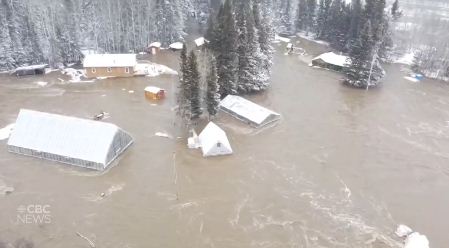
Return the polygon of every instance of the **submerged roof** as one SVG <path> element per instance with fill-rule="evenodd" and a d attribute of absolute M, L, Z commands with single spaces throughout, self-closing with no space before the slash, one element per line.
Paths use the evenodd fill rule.
<path fill-rule="evenodd" d="M 344 67 L 348 65 L 348 57 L 343 55 L 339 55 L 332 52 L 330 52 L 322 54 L 312 60 L 316 60 L 320 59 L 324 61 L 326 63 L 339 66 Z"/>
<path fill-rule="evenodd" d="M 265 125 L 280 118 L 280 114 L 277 113 L 263 107 L 241 97 L 233 95 L 229 95 L 223 99 L 220 103 L 220 108 L 226 112 L 231 114 L 240 119 L 243 119 L 248 121 L 255 125 L 255 126 L 260 127 Z"/>
<path fill-rule="evenodd" d="M 226 134 L 222 129 L 212 122 L 209 123 L 203 130 L 200 134 L 199 137 L 200 142 L 202 151 L 204 156 L 223 155 L 232 153 L 232 149 Z M 217 147 L 217 144 L 220 144 L 220 147 Z"/>
<path fill-rule="evenodd" d="M 86 54 L 86 55 L 83 62 L 83 66 L 86 67 L 132 67 L 136 65 L 137 63 L 136 54 Z"/>
<path fill-rule="evenodd" d="M 204 37 L 200 37 L 194 40 L 194 41 L 196 45 L 197 47 L 198 45 L 198 47 L 203 45 L 208 42 Z"/>
<path fill-rule="evenodd" d="M 54 114 L 22 109 L 18 116 L 15 127 L 8 141 L 8 146 L 24 148 L 43 153 L 52 154 L 75 159 L 101 164 L 105 167 L 117 156 L 110 157 L 111 153 L 115 154 L 119 148 L 121 152 L 132 143 L 132 138 L 125 132 L 114 124 Z M 113 146 L 114 139 L 118 135 L 123 138 L 120 147 Z"/>

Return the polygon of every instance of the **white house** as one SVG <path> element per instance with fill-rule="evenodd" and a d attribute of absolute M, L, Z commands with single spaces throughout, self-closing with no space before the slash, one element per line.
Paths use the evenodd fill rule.
<path fill-rule="evenodd" d="M 222 129 L 212 122 L 209 123 L 200 134 L 198 138 L 199 140 L 202 151 L 204 157 L 213 156 L 224 155 L 228 155 L 233 153 L 233 151 L 230 144 L 226 134 Z"/>
<path fill-rule="evenodd" d="M 96 170 L 104 170 L 122 153 L 133 143 L 132 137 L 127 133 L 115 125 L 109 123 L 66 116 L 22 109 L 19 113 L 15 126 L 7 143 L 8 151 L 15 153 L 59 162 Z"/>
<path fill-rule="evenodd" d="M 262 127 L 279 120 L 281 116 L 277 113 L 263 107 L 243 98 L 239 96 L 231 95 L 227 95 L 220 103 L 220 109 L 225 112 L 233 116 L 238 119 L 243 121 L 257 128 Z"/>

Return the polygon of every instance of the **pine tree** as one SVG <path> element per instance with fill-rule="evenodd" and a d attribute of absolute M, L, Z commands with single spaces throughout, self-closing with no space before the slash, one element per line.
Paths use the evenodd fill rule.
<path fill-rule="evenodd" d="M 193 123 L 194 122 L 199 119 L 202 113 L 201 105 L 200 86 L 200 74 L 198 69 L 198 65 L 197 58 L 194 51 L 192 50 L 188 58 L 189 74 L 190 74 L 188 80 L 190 80 L 190 111 L 191 115 L 190 119 Z"/>
<path fill-rule="evenodd" d="M 189 67 L 189 63 L 187 55 L 187 47 L 184 43 L 181 53 L 180 58 L 180 66 L 179 83 L 177 99 L 178 106 L 177 113 L 183 121 L 189 121 L 191 116 L 191 109 L 190 105 L 191 93 L 191 75 Z"/>
<path fill-rule="evenodd" d="M 305 0 L 299 0 L 298 3 L 297 11 L 296 15 L 296 19 L 295 23 L 296 31 L 303 31 L 307 30 L 307 24 L 308 19 L 307 18 L 308 14 L 307 5 L 307 1 Z"/>
<path fill-rule="evenodd" d="M 316 0 L 307 0 L 307 19 L 306 24 L 307 28 L 307 32 L 315 31 L 316 25 L 316 19 L 315 21 L 316 14 L 316 10 L 317 4 Z"/>
<path fill-rule="evenodd" d="M 399 9 L 399 0 L 395 0 L 392 6 L 391 11 L 391 15 L 395 21 L 396 20 L 398 19 L 402 16 L 402 12 Z"/>
<path fill-rule="evenodd" d="M 221 15 L 218 17 L 219 25 L 218 30 L 221 31 L 220 36 L 220 42 L 221 46 L 216 49 L 219 49 L 216 54 L 217 62 L 217 70 L 220 93 L 221 97 L 223 98 L 230 94 L 237 94 L 237 54 L 236 50 L 237 42 L 237 33 L 235 25 L 235 21 L 232 7 L 231 0 L 226 0 L 222 8 L 223 8 Z"/>
<path fill-rule="evenodd" d="M 216 116 L 218 112 L 220 100 L 220 96 L 218 93 L 219 90 L 216 63 L 215 57 L 212 55 L 210 56 L 209 65 L 209 70 L 207 75 L 206 78 L 207 87 L 206 96 L 205 102 L 207 107 L 207 111 L 209 115 L 209 119 Z"/>
<path fill-rule="evenodd" d="M 333 0 L 320 0 L 319 4 L 317 20 L 317 32 L 316 37 L 320 39 L 322 39 L 328 35 L 329 31 L 328 23 L 329 17 L 329 12 L 332 1 Z"/>
<path fill-rule="evenodd" d="M 271 15 L 269 11 L 271 12 L 270 3 L 265 3 L 265 12 L 261 7 L 261 3 L 257 0 L 253 0 L 253 7 L 254 25 L 255 27 L 261 54 L 257 57 L 259 72 L 259 83 L 266 87 L 269 85 L 269 81 L 271 74 L 272 58 L 274 51 L 272 44 L 274 37 L 274 32 L 271 19 Z"/>

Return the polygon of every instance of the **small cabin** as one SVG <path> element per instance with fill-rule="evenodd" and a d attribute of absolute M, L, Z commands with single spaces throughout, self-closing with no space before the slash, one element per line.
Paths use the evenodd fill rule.
<path fill-rule="evenodd" d="M 83 65 L 86 71 L 86 78 L 111 77 L 130 77 L 134 76 L 135 66 L 137 65 L 137 61 L 136 54 L 87 54 L 83 61 Z"/>
<path fill-rule="evenodd" d="M 198 138 L 200 143 L 202 152 L 204 157 L 216 156 L 225 155 L 229 155 L 233 153 L 233 151 L 229 142 L 228 138 L 226 134 L 222 129 L 212 122 L 209 123 L 200 134 Z"/>
<path fill-rule="evenodd" d="M 199 48 L 208 43 L 210 42 L 203 37 L 200 37 L 196 39 L 195 38 L 194 42 L 197 48 Z"/>
<path fill-rule="evenodd" d="M 165 90 L 154 86 L 149 86 L 145 88 L 145 94 L 146 98 L 150 99 L 151 100 L 161 100 L 165 98 Z"/>
<path fill-rule="evenodd" d="M 341 55 L 336 54 L 332 52 L 328 52 L 320 55 L 312 60 L 312 66 L 315 66 L 332 70 L 337 71 L 341 71 L 346 67 L 349 65 L 349 59 L 347 56 Z"/>
<path fill-rule="evenodd" d="M 19 67 L 14 70 L 12 74 L 18 76 L 36 75 L 40 75 L 45 74 L 45 70 L 48 66 L 48 64 L 42 64 L 38 65 L 34 65 Z"/>
<path fill-rule="evenodd" d="M 161 43 L 159 42 L 154 42 L 150 44 L 148 48 L 148 52 L 153 55 L 157 54 L 160 51 L 161 47 Z"/>

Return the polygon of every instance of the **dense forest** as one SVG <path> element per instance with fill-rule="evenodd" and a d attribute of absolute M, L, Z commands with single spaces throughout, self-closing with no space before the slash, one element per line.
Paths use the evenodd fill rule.
<path fill-rule="evenodd" d="M 0 70 L 7 70 L 23 65 L 39 63 L 47 63 L 52 65 L 65 64 L 79 61 L 82 56 L 81 51 L 87 49 L 111 53 L 143 51 L 148 44 L 154 41 L 160 41 L 165 46 L 176 41 L 182 41 L 186 34 L 186 26 L 191 20 L 204 24 L 218 13 L 223 2 L 219 0 L 22 0 L 0 0 Z M 416 56 L 414 69 L 432 77 L 441 78 L 449 78 L 449 49 L 447 31 L 449 20 L 430 12 L 409 14 L 409 9 L 396 6 L 396 16 L 391 12 L 397 1 L 373 0 L 364 1 L 360 0 L 256 0 L 275 33 L 290 35 L 301 33 L 329 42 L 334 49 L 354 56 L 355 46 L 361 42 L 373 43 L 364 59 L 376 55 L 369 67 L 374 64 L 374 70 L 379 78 L 382 72 L 378 61 L 387 60 L 392 51 L 396 53 L 414 51 Z M 405 7 L 409 1 L 422 5 L 426 1 L 426 8 L 437 11 L 448 7 L 444 0 L 415 1 L 411 0 L 403 0 Z M 235 22 L 249 21 L 240 19 L 247 14 L 234 11 Z M 263 81 L 269 74 L 267 70 L 257 87 L 265 88 Z M 368 35 L 365 41 L 360 40 L 363 32 Z M 223 62 L 218 54 L 216 58 L 218 63 Z M 240 47 L 240 59 L 244 48 Z M 364 83 L 355 83 L 364 88 Z M 259 45 L 259 50 L 264 49 L 263 45 Z M 252 91 L 240 88 L 239 91 Z M 218 67 L 218 74 L 222 73 Z M 368 66 L 359 64 L 364 68 Z"/>

